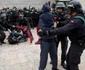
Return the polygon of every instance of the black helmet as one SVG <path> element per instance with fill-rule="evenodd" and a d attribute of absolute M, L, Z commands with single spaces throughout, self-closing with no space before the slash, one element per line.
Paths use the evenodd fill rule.
<path fill-rule="evenodd" d="M 74 12 L 78 12 L 78 13 L 82 12 L 82 7 L 79 1 L 70 1 L 68 5 L 68 10 L 70 13 L 70 14 Z"/>
<path fill-rule="evenodd" d="M 26 6 L 25 8 L 24 6 L 23 10 L 27 10 Z"/>
<path fill-rule="evenodd" d="M 65 8 L 65 4 L 62 2 L 58 2 L 55 7 L 57 10 L 59 8 L 64 9 Z"/>

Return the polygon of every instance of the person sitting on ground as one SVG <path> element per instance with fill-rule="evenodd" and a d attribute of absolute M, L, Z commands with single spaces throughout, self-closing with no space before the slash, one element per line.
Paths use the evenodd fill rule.
<path fill-rule="evenodd" d="M 30 43 L 32 43 L 33 39 L 33 37 L 31 31 L 26 27 L 28 26 L 24 26 L 20 25 L 22 26 L 12 26 L 21 30 L 23 34 L 27 41 L 28 38 L 30 38 Z"/>
<path fill-rule="evenodd" d="M 19 29 L 18 30 L 14 29 L 15 30 L 9 31 L 10 33 L 9 37 L 8 35 L 8 40 L 9 44 L 16 44 L 27 41 L 25 37 L 23 35 Z"/>

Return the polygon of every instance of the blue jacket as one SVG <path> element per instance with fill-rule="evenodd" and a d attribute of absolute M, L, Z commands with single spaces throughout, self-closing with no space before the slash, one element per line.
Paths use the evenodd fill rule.
<path fill-rule="evenodd" d="M 40 25 L 40 29 L 44 30 L 48 30 L 52 29 L 52 28 L 54 24 L 54 22 L 52 14 L 50 11 L 50 6 L 46 5 L 45 4 L 42 8 L 43 12 L 44 13 L 40 15 L 39 23 Z M 43 36 L 40 38 L 45 39 L 53 39 L 55 37 L 53 36 Z"/>

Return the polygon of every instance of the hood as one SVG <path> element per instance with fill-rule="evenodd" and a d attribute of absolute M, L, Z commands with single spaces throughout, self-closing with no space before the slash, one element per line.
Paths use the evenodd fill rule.
<path fill-rule="evenodd" d="M 50 12 L 51 9 L 49 5 L 43 5 L 42 9 L 44 13 L 45 12 Z"/>

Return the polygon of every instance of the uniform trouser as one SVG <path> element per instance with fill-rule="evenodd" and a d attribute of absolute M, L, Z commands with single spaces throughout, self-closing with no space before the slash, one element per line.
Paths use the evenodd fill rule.
<path fill-rule="evenodd" d="M 0 37 L 0 42 L 3 43 L 6 36 L 4 32 L 5 31 L 0 31 L 1 37 L 0 35 L 1 39 Z"/>
<path fill-rule="evenodd" d="M 63 37 L 61 38 L 57 38 L 56 43 L 56 47 L 57 49 L 60 41 L 61 43 L 61 51 L 62 49 L 61 58 L 61 63 L 65 63 L 64 62 L 66 59 L 66 55 L 68 44 L 68 42 L 67 37 Z"/>
<path fill-rule="evenodd" d="M 71 45 L 67 55 L 67 69 L 65 70 L 79 70 L 78 65 L 80 63 L 80 59 L 81 55 L 82 54 L 84 49 L 84 45 L 80 45 L 77 43 L 71 43 Z"/>
<path fill-rule="evenodd" d="M 49 41 L 42 41 L 41 39 L 41 48 L 40 59 L 40 63 L 39 70 L 44 70 L 47 64 L 48 57 L 48 53 L 50 53 L 50 55 L 52 62 L 52 66 L 53 68 L 57 68 L 57 56 L 56 49 L 56 45 L 55 41 L 47 42 Z"/>

